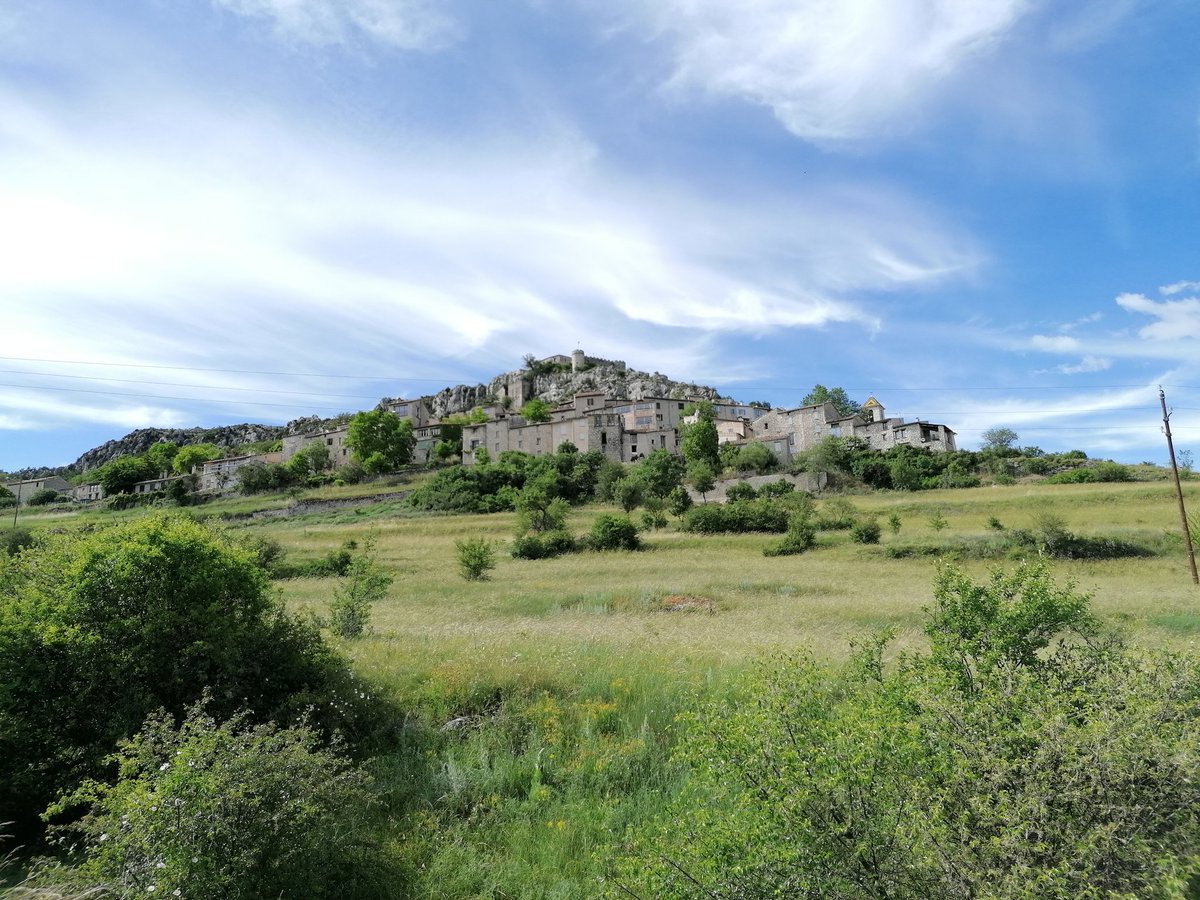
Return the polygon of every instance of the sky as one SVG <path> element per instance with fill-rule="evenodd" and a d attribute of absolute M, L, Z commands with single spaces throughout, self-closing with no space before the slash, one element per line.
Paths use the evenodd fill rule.
<path fill-rule="evenodd" d="M 596 0 L 0 0 L 0 470 L 71 463 L 85 450 L 137 428 L 274 422 L 372 407 L 383 396 L 417 396 L 521 367 L 522 356 L 584 351 L 715 388 L 738 399 L 794 407 L 816 382 L 879 399 L 890 415 L 948 424 L 970 450 L 990 426 L 1016 430 L 1020 444 L 1133 462 L 1167 460 L 1158 389 L 1165 390 L 1177 449 L 1200 447 L 1200 4 L 1178 0 Z"/>

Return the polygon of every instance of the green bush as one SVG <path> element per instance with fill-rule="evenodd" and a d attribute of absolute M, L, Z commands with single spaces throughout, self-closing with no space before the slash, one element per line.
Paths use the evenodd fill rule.
<path fill-rule="evenodd" d="M 197 704 L 176 729 L 172 715 L 160 711 L 117 753 L 118 777 L 114 785 L 90 782 L 60 804 L 63 808 L 86 802 L 91 807 L 86 817 L 69 830 L 83 835 L 88 851 L 81 873 L 111 885 L 119 897 L 174 896 L 212 898 L 285 897 L 344 897 L 360 895 L 373 861 L 367 819 L 374 801 L 368 777 L 333 749 L 324 748 L 318 732 L 305 725 L 285 729 L 254 723 L 244 713 L 220 724 Z"/>
<path fill-rule="evenodd" d="M 602 551 L 615 550 L 627 550 L 631 551 L 640 549 L 640 542 L 636 527 L 628 517 L 611 514 L 601 514 L 594 522 L 586 540 L 589 549 Z"/>
<path fill-rule="evenodd" d="M 578 550 L 577 543 L 571 534 L 562 530 L 534 534 L 521 535 L 514 540 L 511 550 L 512 557 L 518 559 L 534 560 L 554 557 Z"/>
<path fill-rule="evenodd" d="M 766 498 L 782 497 L 794 493 L 796 489 L 795 484 L 782 478 L 775 481 L 764 485 L 758 489 L 758 496 Z"/>
<path fill-rule="evenodd" d="M 1193 658 L 1133 651 L 1096 636 L 1085 596 L 1054 584 L 1044 568 L 1030 565 L 978 585 L 951 567 L 941 570 L 926 628 L 934 648 L 884 667 L 884 638 L 864 649 L 840 672 L 796 656 L 764 665 L 738 696 L 711 702 L 694 716 L 677 758 L 691 770 L 689 784 L 658 823 L 634 833 L 631 856 L 618 866 L 616 878 L 630 896 L 664 898 L 888 897 L 897 900 L 960 900 L 966 896 L 1013 900 L 1119 897 L 1182 897 L 1200 849 L 1200 668 Z M 1080 631 L 1088 641 L 1053 640 Z"/>
<path fill-rule="evenodd" d="M 314 628 L 284 613 L 253 553 L 214 531 L 176 513 L 161 513 L 95 530 L 46 533 L 37 544 L 0 566 L 0 809 L 27 831 L 54 795 L 98 774 L 117 739 L 132 735 L 149 712 L 160 707 L 178 715 L 210 687 L 216 713 L 227 714 L 246 706 L 259 716 L 285 721 L 300 709 L 310 707 L 322 726 L 357 730 L 364 707 L 354 699 L 345 665 L 322 641 Z"/>
<path fill-rule="evenodd" d="M 726 493 L 726 497 L 729 502 L 734 502 L 752 500 L 758 498 L 758 493 L 754 487 L 745 481 L 740 481 L 727 489 Z"/>
<path fill-rule="evenodd" d="M 1129 467 L 1113 462 L 1106 461 L 1058 472 L 1046 478 L 1046 483 L 1053 484 L 1068 484 L 1110 482 L 1128 482 L 1133 480 L 1132 472 Z"/>
<path fill-rule="evenodd" d="M 28 498 L 27 503 L 31 506 L 42 506 L 64 501 L 70 499 L 51 488 L 43 488 L 36 491 Z"/>
<path fill-rule="evenodd" d="M 345 580 L 334 590 L 334 598 L 330 605 L 330 629 L 341 638 L 357 638 L 363 634 L 369 621 L 371 606 L 384 598 L 394 578 L 379 565 L 374 556 L 375 544 L 374 538 L 368 538 L 360 552 L 350 554 L 348 548 L 342 548 L 350 559 L 345 571 Z"/>
<path fill-rule="evenodd" d="M 872 518 L 858 521 L 850 528 L 851 539 L 855 542 L 865 544 L 875 544 L 879 543 L 882 531 L 881 527 L 876 519 Z"/>
<path fill-rule="evenodd" d="M 816 530 L 808 515 L 802 512 L 792 513 L 785 537 L 777 543 L 769 546 L 763 550 L 764 556 L 771 557 L 800 554 L 808 550 L 815 544 Z"/>
<path fill-rule="evenodd" d="M 33 532 L 29 529 L 21 527 L 13 528 L 11 527 L 0 533 L 0 552 L 12 555 L 27 547 L 31 546 L 36 542 Z"/>
<path fill-rule="evenodd" d="M 860 511 L 848 500 L 841 497 L 835 497 L 822 504 L 815 525 L 820 530 L 846 530 L 850 528 L 858 521 Z"/>
<path fill-rule="evenodd" d="M 685 515 L 682 526 L 683 531 L 705 534 L 761 532 L 782 533 L 788 529 L 789 507 L 783 503 L 761 500 L 733 502 L 725 504 L 708 504 L 693 508 Z"/>
<path fill-rule="evenodd" d="M 456 554 L 461 574 L 467 580 L 475 581 L 486 580 L 490 570 L 494 569 L 496 565 L 494 549 L 489 541 L 481 537 L 473 537 L 459 540 L 455 542 Z"/>

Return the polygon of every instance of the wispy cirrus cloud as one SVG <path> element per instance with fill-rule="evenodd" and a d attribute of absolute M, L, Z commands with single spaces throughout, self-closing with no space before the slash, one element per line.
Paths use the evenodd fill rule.
<path fill-rule="evenodd" d="M 316 45 L 337 45 L 350 43 L 363 38 L 398 49 L 431 51 L 441 49 L 457 41 L 465 31 L 463 23 L 447 11 L 447 4 L 438 0 L 211 0 L 218 6 L 240 15 L 270 21 L 279 37 L 298 43 Z"/>
<path fill-rule="evenodd" d="M 1200 292 L 1200 281 L 1192 281 L 1182 280 L 1159 288 L 1160 295 L 1171 296 L 1181 293 L 1188 292 Z"/>
<path fill-rule="evenodd" d="M 1027 0 L 998 0 L 970 3 L 951 0 L 767 0 L 732 3 L 721 0 L 661 0 L 657 3 L 623 2 L 614 7 L 626 26 L 668 44 L 673 72 L 669 84 L 677 89 L 698 89 L 715 95 L 735 97 L 768 107 L 788 130 L 804 139 L 820 143 L 859 139 L 898 127 L 910 119 L 930 95 L 956 79 L 965 68 L 987 56 L 1035 5 Z"/>
<path fill-rule="evenodd" d="M 1078 350 L 1081 342 L 1076 338 L 1065 335 L 1034 335 L 1030 340 L 1030 344 L 1036 349 L 1049 352 L 1072 352 Z"/>

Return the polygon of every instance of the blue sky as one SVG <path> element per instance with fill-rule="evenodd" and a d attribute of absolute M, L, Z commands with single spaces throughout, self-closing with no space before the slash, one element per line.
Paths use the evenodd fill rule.
<path fill-rule="evenodd" d="M 1156 389 L 1166 388 L 1178 448 L 1200 444 L 1200 7 L 1188 0 L 1093 0 L 1086 4 L 1004 0 L 291 0 L 0 0 L 0 469 L 71 463 L 82 451 L 138 427 L 267 422 L 369 407 L 381 396 L 417 395 L 518 367 L 524 353 L 587 352 L 715 386 L 739 398 L 792 406 L 817 381 L 881 399 L 890 414 L 948 423 L 969 448 L 989 426 L 1013 427 L 1023 443 L 1131 461 L 1166 459 Z"/>

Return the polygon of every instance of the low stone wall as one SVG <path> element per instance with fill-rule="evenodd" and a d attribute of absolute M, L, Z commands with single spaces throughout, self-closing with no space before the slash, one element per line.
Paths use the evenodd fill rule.
<path fill-rule="evenodd" d="M 708 502 L 726 502 L 727 489 L 743 481 L 748 483 L 757 490 L 764 485 L 782 480 L 795 484 L 797 490 L 818 493 L 824 488 L 827 482 L 827 476 L 824 472 L 819 474 L 803 473 L 798 475 L 782 474 L 764 475 L 730 478 L 718 481 L 713 490 L 707 493 L 706 498 Z M 703 498 L 697 491 L 689 487 L 688 491 L 694 501 L 701 502 Z"/>

